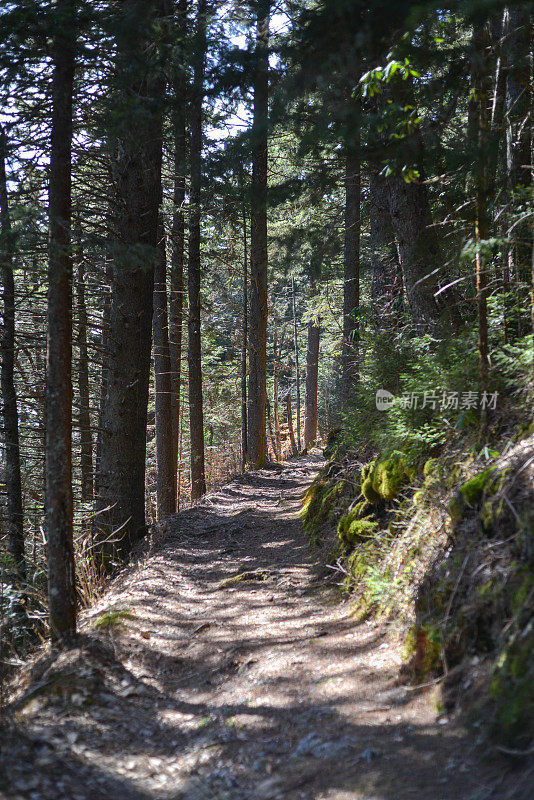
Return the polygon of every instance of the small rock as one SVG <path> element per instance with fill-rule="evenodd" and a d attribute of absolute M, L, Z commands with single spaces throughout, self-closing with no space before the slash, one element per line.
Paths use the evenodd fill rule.
<path fill-rule="evenodd" d="M 314 758 L 327 759 L 343 756 L 348 754 L 353 747 L 353 741 L 348 737 L 344 737 L 338 740 L 328 741 L 323 741 L 315 734 L 311 733 L 302 739 L 293 753 L 292 757 L 310 756 Z"/>
<path fill-rule="evenodd" d="M 368 748 L 359 754 L 359 759 L 368 763 L 369 763 L 382 755 L 381 751 L 370 748 Z"/>

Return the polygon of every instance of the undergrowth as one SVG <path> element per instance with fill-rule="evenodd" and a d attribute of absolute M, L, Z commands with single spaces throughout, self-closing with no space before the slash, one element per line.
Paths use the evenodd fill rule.
<path fill-rule="evenodd" d="M 485 427 L 481 425 L 480 408 L 461 407 L 461 400 L 477 383 L 477 367 L 472 334 L 464 334 L 444 350 L 427 336 L 413 341 L 400 353 L 390 344 L 393 362 L 363 371 L 351 411 L 347 411 L 339 428 L 331 432 L 325 453 L 330 462 L 308 492 L 302 511 L 304 526 L 313 542 L 327 547 L 329 563 L 339 573 L 341 589 L 354 600 L 354 613 L 360 618 L 376 615 L 394 620 L 405 641 L 404 675 L 418 682 L 453 674 L 472 659 L 482 659 L 489 669 L 484 696 L 489 717 L 488 730 L 507 747 L 525 748 L 534 736 L 534 513 L 533 490 L 534 435 L 529 400 L 532 336 L 494 349 L 491 393 L 496 398 Z M 375 407 L 376 385 L 408 398 L 432 389 L 432 402 L 424 407 L 396 401 L 386 414 Z M 458 409 L 446 407 L 446 398 L 459 397 Z M 444 692 L 444 706 L 451 705 Z"/>

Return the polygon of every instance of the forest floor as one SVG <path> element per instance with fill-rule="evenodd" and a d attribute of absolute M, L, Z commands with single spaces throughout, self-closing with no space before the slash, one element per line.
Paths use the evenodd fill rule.
<path fill-rule="evenodd" d="M 520 780 L 503 759 L 485 758 L 458 720 L 437 715 L 434 686 L 418 691 L 397 684 L 402 649 L 393 627 L 373 621 L 355 624 L 349 600 L 340 601 L 335 574 L 328 578 L 308 544 L 297 515 L 304 493 L 321 465 L 319 455 L 239 477 L 192 508 L 172 517 L 136 561 L 113 581 L 106 595 L 83 615 L 79 646 L 67 652 L 37 655 L 19 679 L 0 738 L 0 797 L 39 800 L 268 800 L 409 800 L 506 800 L 532 800 L 534 775 L 523 770 Z"/>

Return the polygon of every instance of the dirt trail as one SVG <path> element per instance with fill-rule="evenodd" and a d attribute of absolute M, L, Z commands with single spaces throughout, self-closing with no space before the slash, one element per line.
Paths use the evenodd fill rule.
<path fill-rule="evenodd" d="M 509 787 L 504 775 L 479 766 L 471 741 L 452 720 L 437 718 L 430 689 L 422 695 L 395 685 L 401 655 L 386 627 L 372 622 L 357 625 L 315 564 L 296 515 L 302 496 L 320 465 L 318 457 L 241 477 L 173 519 L 151 544 L 151 551 L 115 581 L 109 593 L 85 618 L 81 647 L 56 659 L 23 696 L 16 725 L 4 733 L 0 770 L 0 796 L 39 800 L 151 800 L 157 798 L 179 800 L 405 800 L 485 800 L 489 798 L 530 800 L 531 795 Z M 95 634 L 94 623 L 107 610 L 118 607 L 127 613 L 122 626 Z"/>

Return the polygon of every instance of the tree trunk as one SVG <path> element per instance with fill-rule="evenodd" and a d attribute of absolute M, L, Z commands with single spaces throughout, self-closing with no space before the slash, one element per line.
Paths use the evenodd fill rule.
<path fill-rule="evenodd" d="M 4 129 L 0 126 L 0 261 L 2 277 L 3 305 L 3 321 L 1 357 L 1 386 L 4 428 L 5 452 L 5 475 L 7 506 L 8 546 L 18 579 L 22 581 L 26 578 L 24 535 L 24 523 L 20 458 L 19 426 L 17 400 L 14 377 L 15 331 L 15 287 L 13 265 L 13 243 L 9 210 L 5 167 L 6 153 L 6 139 Z"/>
<path fill-rule="evenodd" d="M 271 448 L 273 452 L 273 459 L 276 460 L 276 440 L 273 428 L 271 416 L 271 412 L 270 403 L 267 397 L 266 406 L 266 410 L 268 427 L 270 440 L 271 444 Z"/>
<path fill-rule="evenodd" d="M 387 179 L 389 207 L 394 231 L 396 238 L 408 305 L 415 326 L 422 332 L 433 330 L 439 319 L 439 311 L 434 295 L 437 285 L 436 267 L 440 264 L 440 249 L 435 229 L 431 227 L 432 220 L 427 186 L 423 183 L 424 177 L 421 166 L 419 182 L 406 182 L 401 174 L 392 176 Z"/>
<path fill-rule="evenodd" d="M 243 245 L 244 249 L 243 260 L 243 274 L 242 285 L 243 289 L 242 308 L 242 337 L 241 360 L 241 438 L 242 463 L 241 466 L 243 472 L 245 471 L 247 462 L 247 359 L 248 337 L 248 281 L 247 236 L 247 221 L 246 208 L 243 201 Z"/>
<path fill-rule="evenodd" d="M 532 83 L 531 70 L 531 16 L 529 9 L 518 6 L 508 6 L 505 12 L 505 31 L 504 59 L 506 63 L 505 120 L 506 144 L 506 168 L 507 188 L 510 203 L 515 195 L 523 193 L 522 202 L 525 198 L 524 192 L 531 184 L 532 144 L 532 128 L 530 123 Z M 521 225 L 514 225 L 508 250 L 507 278 L 516 275 L 519 279 L 516 284 L 523 278 L 528 279 L 532 248 L 532 223 L 526 222 Z M 520 309 L 523 302 L 522 292 L 518 292 L 517 303 Z M 521 312 L 518 316 L 518 329 L 521 325 Z M 516 334 L 521 335 L 519 328 Z"/>
<path fill-rule="evenodd" d="M 279 414 L 279 359 L 278 334 L 277 328 L 278 324 L 277 318 L 275 313 L 273 334 L 274 338 L 273 346 L 274 354 L 273 399 L 274 430 L 275 438 L 275 456 L 276 460 L 281 460 L 281 440 Z"/>
<path fill-rule="evenodd" d="M 286 400 L 287 421 L 290 440 L 291 448 L 291 457 L 295 456 L 297 452 L 297 448 L 295 438 L 293 424 L 293 417 L 291 399 L 291 393 L 289 389 L 288 390 Z"/>
<path fill-rule="evenodd" d="M 506 9 L 507 23 L 507 33 L 504 53 L 507 65 L 505 103 L 507 176 L 509 190 L 513 191 L 520 187 L 531 186 L 531 127 L 528 123 L 531 106 L 530 24 L 531 17 L 528 9 L 517 6 L 511 6 Z"/>
<path fill-rule="evenodd" d="M 268 52 L 270 0 L 258 0 L 258 10 L 256 34 L 256 67 L 254 79 L 254 106 L 252 132 L 253 140 L 253 155 L 251 207 L 251 286 L 249 358 L 248 436 L 247 459 L 252 469 L 262 467 L 266 461 L 266 352 L 268 305 L 267 296 L 267 271 L 268 263 L 267 240 L 267 171 L 268 149 Z"/>
<path fill-rule="evenodd" d="M 173 468 L 176 497 L 178 503 L 177 466 L 179 455 L 179 431 L 182 383 L 181 379 L 182 358 L 184 282 L 184 255 L 185 235 L 184 212 L 186 173 L 186 115 L 187 81 L 185 62 L 185 48 L 181 47 L 178 59 L 175 64 L 173 124 L 174 130 L 174 204 L 171 239 L 171 278 L 169 308 L 169 347 L 171 368 Z M 187 0 L 179 0 L 176 9 L 176 43 L 183 43 L 187 27 Z"/>
<path fill-rule="evenodd" d="M 304 447 L 308 448 L 314 443 L 317 435 L 318 421 L 318 410 L 317 401 L 318 379 L 319 346 L 320 342 L 320 325 L 310 321 L 308 324 L 308 333 L 306 377 L 305 414 L 304 437 Z"/>
<path fill-rule="evenodd" d="M 476 218 L 475 223 L 476 258 L 475 262 L 476 274 L 480 387 L 482 392 L 489 391 L 489 357 L 487 303 L 487 286 L 488 282 L 486 258 L 483 248 L 489 232 L 488 191 L 489 127 L 488 102 L 488 77 L 487 38 L 486 26 L 481 25 L 473 32 L 473 52 L 472 65 L 477 104 L 478 142 L 478 154 L 475 165 Z"/>
<path fill-rule="evenodd" d="M 90 414 L 89 369 L 87 342 L 87 333 L 88 325 L 85 295 L 85 280 L 83 264 L 83 257 L 81 241 L 81 231 L 78 230 L 76 299 L 77 307 L 78 384 L 79 401 L 78 420 L 80 434 L 81 456 L 81 491 L 82 499 L 88 501 L 93 500 L 93 444 Z"/>
<path fill-rule="evenodd" d="M 99 496 L 95 504 L 97 534 L 100 541 L 100 553 L 106 566 L 111 566 L 115 557 L 122 558 L 145 533 L 145 477 L 147 409 L 150 372 L 154 269 L 158 255 L 157 240 L 158 209 L 161 197 L 161 159 L 163 76 L 151 38 L 158 4 L 136 0 L 124 0 L 117 13 L 117 53 L 115 74 L 118 88 L 117 107 L 121 112 L 114 117 L 115 126 L 112 133 L 117 139 L 116 158 L 113 163 L 113 184 L 115 192 L 115 234 L 109 341 L 110 345 L 108 383 L 101 424 L 102 439 L 98 481 Z"/>
<path fill-rule="evenodd" d="M 113 268 L 112 261 L 107 257 L 105 268 L 105 278 L 106 290 L 103 299 L 103 308 L 102 312 L 100 345 L 101 353 L 101 369 L 99 393 L 98 425 L 96 441 L 94 475 L 94 484 L 93 489 L 95 498 L 99 496 L 99 488 L 98 481 L 101 473 L 102 433 L 102 426 L 106 401 L 107 390 L 109 379 L 109 369 L 108 362 L 110 354 L 110 342 L 109 338 L 110 326 L 111 300 L 111 287 L 113 272 Z"/>
<path fill-rule="evenodd" d="M 391 314 L 391 305 L 396 299 L 397 294 L 402 291 L 402 284 L 398 286 L 397 275 L 397 257 L 394 236 L 388 204 L 388 196 L 385 179 L 380 176 L 376 170 L 372 170 L 370 176 L 369 205 L 371 280 L 371 300 L 373 309 L 372 322 L 375 330 L 384 330 L 388 325 L 387 318 L 388 310 Z"/>
<path fill-rule="evenodd" d="M 359 299 L 360 245 L 360 196 L 361 192 L 360 165 L 358 147 L 359 141 L 347 146 L 345 169 L 345 217 L 344 250 L 343 336 L 342 351 L 342 393 L 345 399 L 349 398 L 358 380 L 358 349 L 359 325 L 358 321 Z"/>
<path fill-rule="evenodd" d="M 174 513 L 176 508 L 176 479 L 175 466 L 177 455 L 174 451 L 172 408 L 172 391 L 168 328 L 165 230 L 160 216 L 158 241 L 159 257 L 156 261 L 154 276 L 153 343 L 154 357 L 155 405 L 156 450 L 157 462 L 157 519 L 160 523 L 168 516 Z"/>
<path fill-rule="evenodd" d="M 72 281 L 71 230 L 71 160 L 73 91 L 75 56 L 75 13 L 73 0 L 57 0 L 55 35 L 53 47 L 52 122 L 49 179 L 49 224 L 48 303 L 47 322 L 48 328 L 46 416 L 46 524 L 50 631 L 53 639 L 69 638 L 76 633 L 76 603 L 73 543 L 73 513 L 71 447 L 72 409 Z"/>
<path fill-rule="evenodd" d="M 294 343 L 296 382 L 297 423 L 297 436 L 298 452 L 300 452 L 302 448 L 301 443 L 301 407 L 300 384 L 300 371 L 299 362 L 298 339 L 298 332 L 296 312 L 295 283 L 292 277 L 292 303 L 293 321 Z"/>
<path fill-rule="evenodd" d="M 206 491 L 204 453 L 203 399 L 201 353 L 200 265 L 200 211 L 201 189 L 202 113 L 206 48 L 206 0 L 199 0 L 197 13 L 194 72 L 191 105 L 191 186 L 190 199 L 191 205 L 189 229 L 188 292 L 189 305 L 188 334 L 189 405 L 190 413 L 191 477 L 191 500 L 199 499 Z"/>

